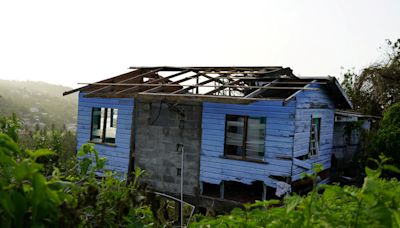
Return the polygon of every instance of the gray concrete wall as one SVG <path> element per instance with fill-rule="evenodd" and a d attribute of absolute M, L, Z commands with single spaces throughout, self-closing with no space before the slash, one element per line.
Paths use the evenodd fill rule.
<path fill-rule="evenodd" d="M 135 128 L 134 139 L 135 144 L 133 150 L 135 167 L 139 167 L 146 170 L 148 175 L 141 180 L 148 183 L 150 188 L 163 192 L 176 194 L 180 193 L 180 182 L 181 178 L 177 173 L 177 169 L 181 167 L 181 154 L 178 150 L 178 144 L 183 145 L 184 149 L 184 194 L 196 196 L 199 191 L 199 169 L 201 142 L 201 132 L 202 108 L 200 103 L 194 104 L 183 104 L 175 105 L 157 101 L 151 102 L 138 99 L 135 99 L 135 105 L 134 124 Z"/>

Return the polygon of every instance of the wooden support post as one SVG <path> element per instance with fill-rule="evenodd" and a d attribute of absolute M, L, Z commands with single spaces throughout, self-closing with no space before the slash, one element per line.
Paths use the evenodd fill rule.
<path fill-rule="evenodd" d="M 220 188 L 220 198 L 223 199 L 224 199 L 224 192 L 225 190 L 224 185 L 224 181 L 221 181 Z"/>
<path fill-rule="evenodd" d="M 174 218 L 175 217 L 178 224 L 181 224 L 181 204 L 183 203 L 176 201 L 175 200 L 175 204 L 174 208 L 175 210 L 175 214 Z"/>
<path fill-rule="evenodd" d="M 200 84 L 199 83 L 199 77 L 197 77 L 196 80 L 196 85 Z M 199 94 L 199 87 L 196 87 L 196 94 Z"/>
<path fill-rule="evenodd" d="M 265 183 L 263 183 L 263 187 L 262 200 L 265 201 L 266 199 L 267 191 L 267 187 Z"/>

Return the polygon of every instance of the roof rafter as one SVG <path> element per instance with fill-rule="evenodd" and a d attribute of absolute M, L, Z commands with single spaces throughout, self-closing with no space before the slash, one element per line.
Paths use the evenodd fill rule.
<path fill-rule="evenodd" d="M 163 86 L 172 86 L 170 85 L 175 86 L 176 84 L 176 87 L 181 87 L 182 85 L 178 84 L 198 77 L 200 76 L 197 73 L 196 75 L 190 76 L 184 78 L 174 82 L 172 81 L 166 84 L 157 85 L 157 87 L 143 91 L 144 92 L 156 92 L 160 90 L 162 90 Z"/>
<path fill-rule="evenodd" d="M 248 98 L 252 98 L 257 96 L 265 91 L 270 86 L 279 80 L 280 79 L 275 79 L 275 80 L 271 82 L 266 84 L 261 88 L 257 89 L 244 97 Z"/>
<path fill-rule="evenodd" d="M 214 81 L 217 81 L 213 78 L 209 78 L 208 80 L 201 82 L 196 85 L 192 85 L 187 87 L 188 88 L 183 88 L 176 91 L 172 92 L 172 94 L 176 94 L 189 91 L 190 90 L 194 88 L 196 88 L 196 86 L 204 85 Z"/>
<path fill-rule="evenodd" d="M 190 70 L 183 70 L 183 71 L 171 75 L 166 77 L 163 77 L 152 80 L 151 80 L 147 83 L 157 83 L 165 81 L 167 81 L 173 78 L 184 74 L 190 72 Z M 120 94 L 125 92 L 130 91 L 132 92 L 141 87 L 141 85 L 138 85 L 136 86 L 122 90 L 117 92 L 117 94 Z"/>
<path fill-rule="evenodd" d="M 290 96 L 285 99 L 283 103 L 285 104 L 283 105 L 286 105 L 299 94 L 302 90 L 299 90 L 297 91 Z M 306 89 L 310 87 L 312 83 L 318 82 L 316 81 L 318 80 L 313 80 L 303 87 L 303 89 Z"/>
<path fill-rule="evenodd" d="M 222 85 L 213 90 L 206 93 L 204 94 L 206 95 L 210 95 L 220 91 L 221 90 L 225 88 L 226 88 L 226 86 L 239 84 L 239 83 L 243 81 L 240 79 L 239 79 L 235 81 L 232 81 L 227 84 Z"/>
<path fill-rule="evenodd" d="M 159 69 L 149 71 L 138 75 L 134 77 L 123 80 L 118 82 L 119 84 L 131 81 L 137 79 L 141 78 L 147 75 L 156 73 L 162 69 L 163 68 L 157 68 Z M 87 95 L 95 93 L 97 93 L 108 88 L 110 88 L 114 85 L 107 85 L 109 86 L 102 87 L 98 89 L 91 91 L 85 94 Z"/>

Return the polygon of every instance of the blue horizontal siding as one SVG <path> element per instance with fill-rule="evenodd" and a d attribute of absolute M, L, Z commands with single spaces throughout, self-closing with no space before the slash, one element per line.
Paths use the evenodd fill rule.
<path fill-rule="evenodd" d="M 333 135 L 334 115 L 335 107 L 332 100 L 324 89 L 319 84 L 314 84 L 310 87 L 321 89 L 317 91 L 302 91 L 296 98 L 296 105 L 295 128 L 293 153 L 295 158 L 309 153 L 310 127 L 312 116 L 321 118 L 320 141 L 320 150 L 317 156 L 303 161 L 311 165 L 313 165 L 318 163 L 323 165 L 324 169 L 330 168 L 330 162 L 332 150 Z M 310 173 L 310 171 L 295 165 L 293 168 L 293 173 L 292 180 L 295 181 L 300 179 L 302 171 Z"/>
<path fill-rule="evenodd" d="M 334 117 L 334 104 L 326 92 L 319 84 L 314 84 L 310 87 L 321 88 L 317 91 L 301 91 L 287 106 L 283 106 L 281 102 L 277 101 L 270 102 L 268 101 L 258 102 L 248 105 L 209 103 L 203 103 L 202 128 L 202 146 L 200 167 L 200 180 L 209 183 L 217 184 L 223 181 L 232 180 L 248 184 L 256 180 L 263 181 L 267 186 L 275 187 L 275 181 L 268 176 L 292 176 L 293 180 L 298 180 L 303 172 L 308 170 L 293 164 L 290 158 L 308 154 L 310 132 L 311 116 L 317 116 L 322 118 L 321 127 L 320 148 L 319 155 L 304 161 L 308 168 L 317 163 L 323 164 L 324 168 L 329 168 L 330 164 L 330 156 L 332 148 L 332 144 Z M 266 117 L 265 158 L 266 164 L 243 161 L 233 160 L 223 158 L 224 151 L 225 129 L 225 119 L 227 114 L 262 117 Z"/>
<path fill-rule="evenodd" d="M 217 184 L 223 181 L 237 181 L 242 183 L 249 184 L 254 181 L 263 181 L 267 186 L 276 187 L 275 181 L 268 177 L 272 175 L 285 176 L 291 176 L 291 161 L 276 159 L 276 156 L 286 156 L 292 153 L 292 147 L 295 125 L 295 102 L 291 102 L 288 106 L 283 106 L 281 101 L 264 101 L 245 105 L 210 103 L 207 102 L 203 104 L 202 126 L 202 141 L 200 165 L 200 181 Z M 259 163 L 229 159 L 223 158 L 224 152 L 225 130 L 225 121 L 226 115 L 239 115 L 261 117 L 266 117 L 265 158 L 266 163 Z"/>
<path fill-rule="evenodd" d="M 121 99 L 113 98 L 84 98 L 82 93 L 80 93 L 78 106 L 77 149 L 79 150 L 83 144 L 88 143 L 90 139 L 92 115 L 92 108 L 96 107 L 113 108 L 118 109 L 118 113 L 116 137 L 116 141 L 115 146 L 111 146 L 99 144 L 95 144 L 95 148 L 101 157 L 105 157 L 107 160 L 105 168 L 106 169 L 115 171 L 119 173 L 126 174 L 128 170 L 131 141 L 131 135 L 133 115 L 134 105 L 134 100 L 126 98 Z"/>

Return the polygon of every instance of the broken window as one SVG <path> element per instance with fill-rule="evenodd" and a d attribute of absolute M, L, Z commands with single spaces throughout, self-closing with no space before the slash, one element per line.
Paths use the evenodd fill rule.
<path fill-rule="evenodd" d="M 109 143 L 114 144 L 115 142 L 116 130 L 118 114 L 118 109 L 108 108 L 92 108 L 92 120 L 91 137 L 90 141 L 100 143 Z"/>
<path fill-rule="evenodd" d="M 264 160 L 265 140 L 265 133 L 266 117 L 255 117 L 232 115 L 227 115 L 226 118 L 225 143 L 225 155 L 229 156 L 233 158 L 245 159 L 254 160 Z"/>
<path fill-rule="evenodd" d="M 309 157 L 315 156 L 318 155 L 320 144 L 320 132 L 321 118 L 312 118 L 311 123 L 310 133 L 309 152 Z"/>

